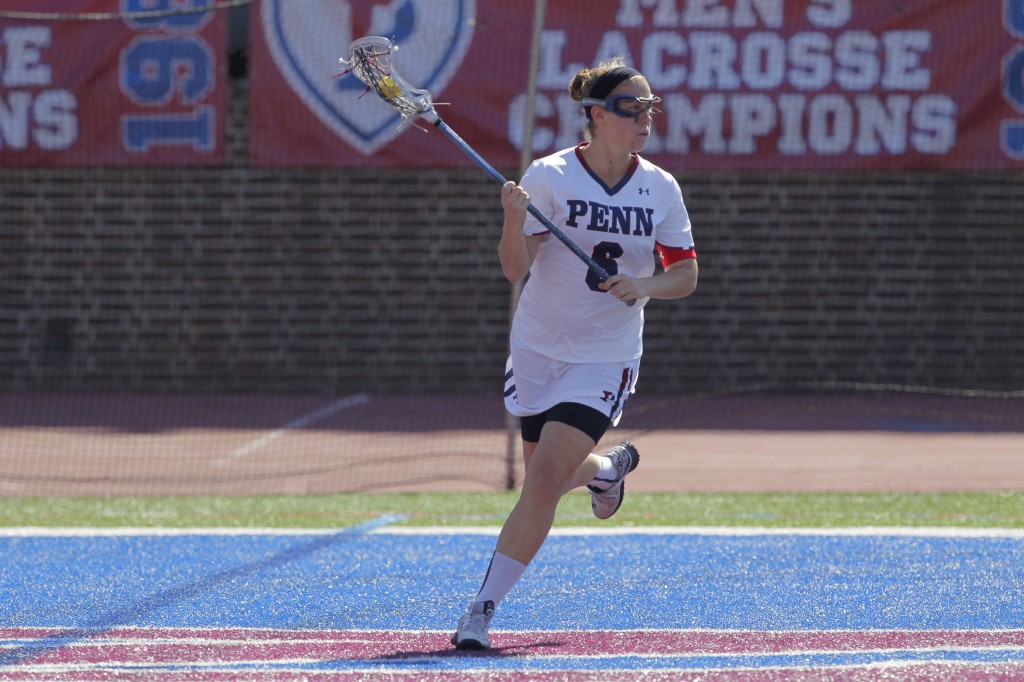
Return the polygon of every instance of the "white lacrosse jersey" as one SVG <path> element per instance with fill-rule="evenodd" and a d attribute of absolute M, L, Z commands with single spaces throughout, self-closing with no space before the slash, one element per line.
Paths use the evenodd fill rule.
<path fill-rule="evenodd" d="M 646 278 L 654 273 L 656 248 L 666 265 L 685 258 L 696 257 L 689 218 L 678 183 L 671 175 L 636 154 L 631 168 L 617 186 L 609 187 L 587 166 L 580 145 L 534 161 L 520 182 L 536 208 L 611 275 L 622 274 Z M 600 278 L 537 219 L 528 213 L 523 229 L 526 235 L 544 235 L 516 310 L 510 334 L 519 344 L 557 360 L 575 363 L 624 362 L 642 356 L 643 309 L 649 298 L 640 299 L 631 307 L 597 287 Z"/>

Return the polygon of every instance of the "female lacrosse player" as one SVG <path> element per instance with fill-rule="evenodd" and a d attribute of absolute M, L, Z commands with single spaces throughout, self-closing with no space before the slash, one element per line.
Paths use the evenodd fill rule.
<path fill-rule="evenodd" d="M 632 443 L 622 443 L 603 456 L 591 453 L 608 428 L 618 423 L 626 399 L 634 390 L 642 349 L 643 309 L 648 300 L 687 297 L 696 288 L 697 268 L 689 220 L 679 186 L 672 176 L 638 155 L 646 144 L 658 101 L 645 78 L 619 58 L 577 72 L 569 87 L 570 96 L 583 105 L 587 120 L 584 143 L 533 162 L 518 186 L 509 181 L 500 192 L 505 221 L 498 251 L 505 276 L 514 283 L 529 274 L 512 324 L 505 393 L 507 410 L 520 418 L 526 474 L 521 495 L 504 525 L 480 590 L 461 619 L 452 641 L 458 649 L 484 649 L 490 647 L 489 627 L 494 610 L 521 576 L 548 536 L 561 495 L 584 484 L 590 489 L 594 514 L 601 519 L 612 517 L 623 501 L 625 476 L 636 467 L 640 456 Z M 526 211 L 531 202 L 611 275 L 604 282 Z M 658 252 L 664 269 L 655 275 L 654 251 Z"/>

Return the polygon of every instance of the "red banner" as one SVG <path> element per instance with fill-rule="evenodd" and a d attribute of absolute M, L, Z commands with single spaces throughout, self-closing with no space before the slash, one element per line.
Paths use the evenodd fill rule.
<path fill-rule="evenodd" d="M 20 14 L 0 17 L 0 165 L 106 165 L 215 164 L 223 161 L 226 66 L 226 19 L 224 11 L 185 12 L 192 8 L 213 7 L 211 0 L 4 0 L 1 11 Z M 61 20 L 36 16 L 52 12 L 81 15 Z M 136 18 L 97 18 L 95 14 L 138 13 Z M 164 9 L 171 13 L 156 17 Z"/>
<path fill-rule="evenodd" d="M 567 96 L 566 88 L 575 70 L 618 54 L 642 71 L 664 103 L 645 155 L 669 169 L 1024 169 L 1024 0 L 645 0 L 550 0 L 540 50 L 533 157 L 577 143 L 585 119 L 579 106 Z M 518 167 L 522 143 L 533 4 L 498 0 L 308 0 L 300 4 L 263 0 L 252 14 L 251 157 L 256 165 L 451 167 L 472 164 L 441 135 L 400 126 L 396 113 L 371 94 L 360 99 L 361 87 L 351 78 L 330 78 L 351 39 L 367 34 L 393 36 L 400 47 L 395 67 L 412 83 L 430 90 L 444 120 L 483 156 L 500 169 Z"/>

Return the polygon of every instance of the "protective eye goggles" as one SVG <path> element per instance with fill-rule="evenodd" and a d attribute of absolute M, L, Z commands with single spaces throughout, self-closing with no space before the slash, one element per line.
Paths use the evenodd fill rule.
<path fill-rule="evenodd" d="M 648 112 L 652 115 L 662 112 L 654 106 L 662 101 L 660 97 L 655 96 L 640 98 L 628 95 L 617 95 L 607 99 L 581 98 L 581 104 L 586 108 L 588 119 L 590 115 L 589 107 L 597 106 L 620 117 L 637 119 L 643 113 Z"/>

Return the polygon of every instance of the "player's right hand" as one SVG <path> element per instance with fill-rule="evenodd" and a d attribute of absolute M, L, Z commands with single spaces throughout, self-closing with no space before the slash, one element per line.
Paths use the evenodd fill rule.
<path fill-rule="evenodd" d="M 502 206 L 507 218 L 514 218 L 520 221 L 524 220 L 530 202 L 530 198 L 528 194 L 522 187 L 517 185 L 512 181 L 507 181 L 502 188 L 501 198 Z"/>

